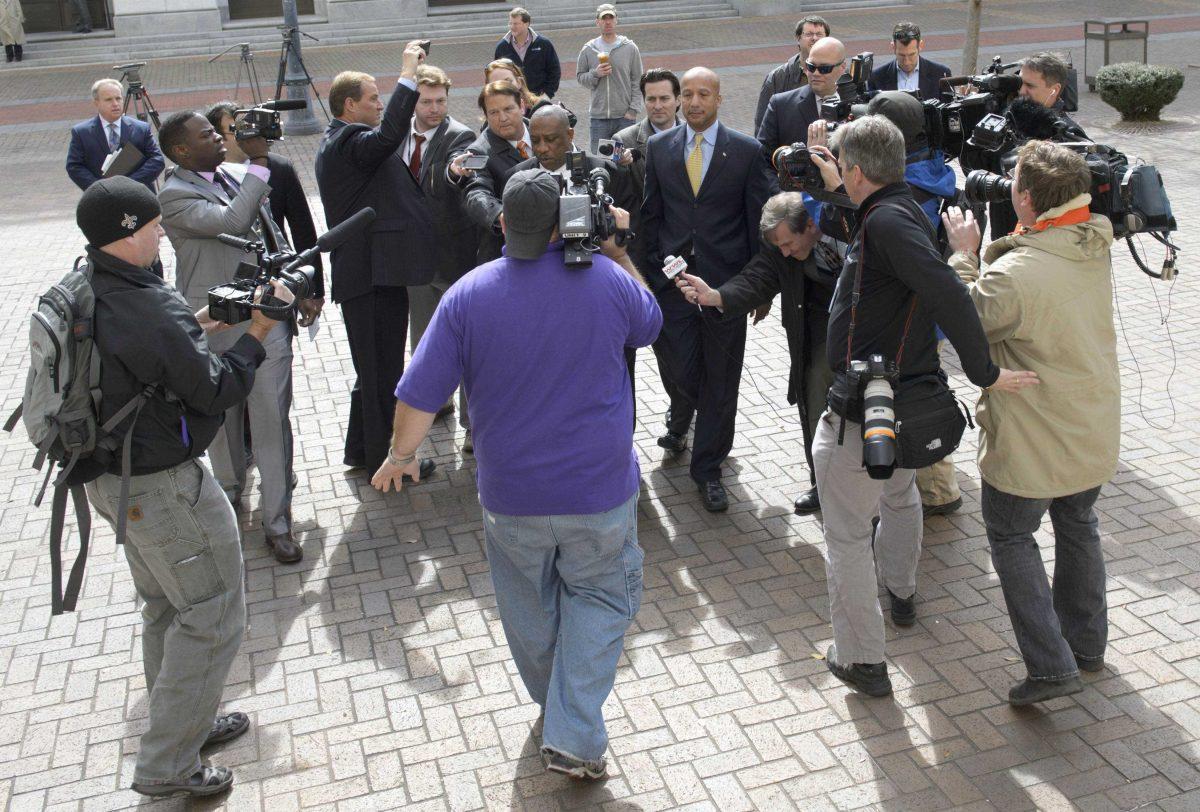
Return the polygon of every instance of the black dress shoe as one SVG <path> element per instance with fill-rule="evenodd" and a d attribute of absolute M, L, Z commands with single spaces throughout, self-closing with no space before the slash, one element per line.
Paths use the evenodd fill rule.
<path fill-rule="evenodd" d="M 722 512 L 728 509 L 728 502 L 726 492 L 720 480 L 715 480 L 698 484 L 705 509 L 711 512 Z"/>
<path fill-rule="evenodd" d="M 448 402 L 441 407 L 435 414 L 435 420 L 448 416 L 454 413 L 455 409 L 453 402 Z"/>
<path fill-rule="evenodd" d="M 912 626 L 915 622 L 916 615 L 914 606 L 915 594 L 907 598 L 900 598 L 888 589 L 887 592 L 890 599 L 890 610 L 893 623 L 897 626 L 906 627 Z"/>
<path fill-rule="evenodd" d="M 419 472 L 420 480 L 423 481 L 433 474 L 437 466 L 436 462 L 431 459 L 427 458 L 420 461 L 419 468 Z M 405 473 L 402 477 L 402 481 L 407 482 L 413 482 L 412 477 Z"/>
<path fill-rule="evenodd" d="M 237 738 L 247 731 L 250 723 L 247 714 L 240 712 L 232 712 L 216 718 L 208 736 L 204 743 L 205 747 L 223 743 Z"/>
<path fill-rule="evenodd" d="M 148 796 L 166 796 L 181 793 L 192 796 L 205 796 L 214 795 L 228 790 L 233 782 L 233 773 L 229 768 L 204 765 L 184 782 L 179 784 L 132 784 L 131 788 L 137 793 Z"/>
<path fill-rule="evenodd" d="M 892 693 L 892 687 L 887 671 L 887 666 L 885 662 L 871 664 L 855 663 L 848 666 L 839 665 L 832 660 L 833 648 L 832 644 L 827 650 L 825 660 L 829 671 L 836 677 L 854 689 L 869 696 L 876 697 L 886 696 Z"/>
<path fill-rule="evenodd" d="M 362 469 L 366 467 L 366 463 L 365 459 L 355 457 L 345 456 L 343 460 L 343 465 L 352 470 L 358 469 Z"/>
<path fill-rule="evenodd" d="M 820 511 L 821 507 L 817 488 L 813 487 L 795 500 L 794 505 L 794 513 L 797 515 L 808 515 Z"/>
<path fill-rule="evenodd" d="M 265 536 L 267 545 L 271 550 L 276 560 L 280 563 L 295 563 L 302 560 L 303 554 L 302 548 L 294 541 L 290 532 L 274 536 L 270 535 Z"/>
<path fill-rule="evenodd" d="M 670 431 L 658 438 L 657 445 L 675 454 L 682 453 L 686 448 L 686 440 L 684 436 L 676 432 Z"/>
<path fill-rule="evenodd" d="M 1061 680 L 1035 680 L 1027 679 L 1010 689 L 1008 701 L 1011 706 L 1024 706 L 1057 698 L 1081 692 L 1084 686 L 1078 677 L 1069 677 Z"/>
<path fill-rule="evenodd" d="M 1079 669 L 1090 673 L 1100 672 L 1104 669 L 1105 665 L 1103 656 L 1097 659 L 1083 659 L 1075 654 L 1075 660 Z"/>
<path fill-rule="evenodd" d="M 944 516 L 952 514 L 958 511 L 962 505 L 962 498 L 960 497 L 950 502 L 939 505 L 922 505 L 923 517 L 927 518 L 933 516 Z"/>

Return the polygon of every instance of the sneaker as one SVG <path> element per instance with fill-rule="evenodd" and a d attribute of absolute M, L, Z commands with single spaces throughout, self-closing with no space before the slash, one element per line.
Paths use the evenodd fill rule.
<path fill-rule="evenodd" d="M 958 511 L 962 505 L 962 498 L 960 497 L 951 502 L 939 505 L 922 505 L 923 517 L 927 518 L 933 516 L 944 516 L 952 514 Z"/>
<path fill-rule="evenodd" d="M 887 592 L 890 599 L 890 611 L 893 623 L 897 626 L 906 627 L 912 626 L 915 622 L 915 593 L 907 598 L 900 598 L 888 589 Z"/>
<path fill-rule="evenodd" d="M 887 673 L 887 666 L 885 662 L 871 664 L 855 663 L 848 666 L 838 665 L 833 659 L 833 645 L 827 649 L 825 660 L 827 667 L 833 675 L 854 689 L 869 696 L 876 697 L 886 696 L 892 694 L 892 686 Z"/>
<path fill-rule="evenodd" d="M 1081 692 L 1084 686 L 1077 676 L 1058 680 L 1038 680 L 1026 679 L 1010 689 L 1008 701 L 1011 706 L 1025 706 Z"/>
<path fill-rule="evenodd" d="M 543 755 L 546 759 L 546 770 L 558 773 L 577 779 L 586 780 L 597 780 L 606 776 L 606 761 L 603 757 L 593 761 L 583 761 L 548 748 L 543 748 Z"/>

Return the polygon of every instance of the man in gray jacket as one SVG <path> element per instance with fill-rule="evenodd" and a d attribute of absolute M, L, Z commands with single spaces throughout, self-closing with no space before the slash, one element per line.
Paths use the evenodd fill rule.
<path fill-rule="evenodd" d="M 619 130 L 637 120 L 642 113 L 643 105 L 638 86 L 643 70 L 640 52 L 634 41 L 616 33 L 617 19 L 615 6 L 605 3 L 597 7 L 596 18 L 601 35 L 583 46 L 577 60 L 577 79 L 581 85 L 591 90 L 590 118 L 590 152 L 596 153 L 599 140 L 611 138 Z"/>
<path fill-rule="evenodd" d="M 249 258 L 244 252 L 220 242 L 216 237 L 225 233 L 249 239 L 263 239 L 270 248 L 288 249 L 288 243 L 263 205 L 270 191 L 267 163 L 268 143 L 259 137 L 241 141 L 241 148 L 252 162 L 240 184 L 220 168 L 226 151 L 222 137 L 202 114 L 188 111 L 174 114 L 165 121 L 158 136 L 165 156 L 177 164 L 159 194 L 164 229 L 176 253 L 176 286 L 195 311 L 207 305 L 207 290 L 232 279 L 239 263 Z M 302 550 L 292 537 L 291 519 L 293 442 L 290 422 L 293 322 L 278 322 L 265 339 L 266 360 L 260 365 L 247 403 L 262 496 L 262 521 L 267 544 L 280 563 L 293 563 L 302 559 Z M 214 472 L 232 503 L 238 504 L 247 481 L 243 406 L 239 404 L 227 410 L 224 425 L 210 448 Z M 219 354 L 233 345 L 247 329 L 244 324 L 211 336 L 210 345 Z M 299 304 L 304 323 L 316 316 L 316 303 L 310 300 Z"/>

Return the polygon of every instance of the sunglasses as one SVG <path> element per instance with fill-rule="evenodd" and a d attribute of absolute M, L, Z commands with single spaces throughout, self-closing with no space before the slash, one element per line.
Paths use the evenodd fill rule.
<path fill-rule="evenodd" d="M 818 73 L 823 75 L 827 75 L 831 73 L 837 68 L 841 66 L 842 62 L 825 65 L 817 65 L 809 61 L 805 61 L 804 66 L 807 72 L 814 73 Z"/>

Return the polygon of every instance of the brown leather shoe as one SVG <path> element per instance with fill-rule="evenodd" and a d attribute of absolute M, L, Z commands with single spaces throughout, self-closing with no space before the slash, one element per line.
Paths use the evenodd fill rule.
<path fill-rule="evenodd" d="M 302 548 L 293 540 L 291 533 L 287 532 L 276 536 L 267 535 L 265 539 L 275 558 L 280 563 L 295 563 L 302 560 L 303 554 Z"/>

